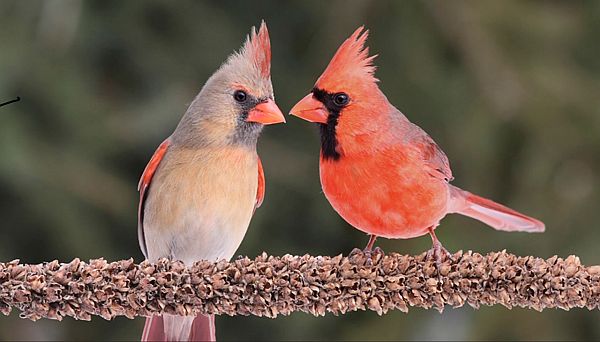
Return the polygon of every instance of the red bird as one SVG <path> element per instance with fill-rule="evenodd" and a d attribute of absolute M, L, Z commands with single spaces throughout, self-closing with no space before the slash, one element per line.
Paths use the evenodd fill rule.
<path fill-rule="evenodd" d="M 429 234 L 434 242 L 430 252 L 440 264 L 440 252 L 448 253 L 439 242 L 434 232 L 440 221 L 449 213 L 457 213 L 477 219 L 498 230 L 511 231 L 542 232 L 546 229 L 543 223 L 492 201 L 475 195 L 449 184 L 453 177 L 447 157 L 427 133 L 407 119 L 405 115 L 392 105 L 378 87 L 374 75 L 375 67 L 372 62 L 375 56 L 368 56 L 368 48 L 364 46 L 369 32 L 360 27 L 340 47 L 324 72 L 317 81 L 312 91 L 292 108 L 291 114 L 319 124 L 321 137 L 320 178 L 324 193 L 333 207 L 345 220 L 356 228 L 370 235 L 370 239 L 365 251 L 370 253 L 377 237 L 408 239 Z"/>
<path fill-rule="evenodd" d="M 144 171 L 139 184 L 140 197 L 138 233 L 140 246 L 146 258 L 153 263 L 162 258 L 181 260 L 188 266 L 201 259 L 207 260 L 230 259 L 242 241 L 254 212 L 262 203 L 265 191 L 265 180 L 261 163 L 256 151 L 257 140 L 264 125 L 285 122 L 283 115 L 275 103 L 270 75 L 271 50 L 267 27 L 263 22 L 257 34 L 254 28 L 240 51 L 231 55 L 227 60 L 208 80 L 187 110 L 173 134 L 161 144 Z M 179 316 L 175 313 L 147 318 L 142 341 L 215 340 L 214 316 Z"/>

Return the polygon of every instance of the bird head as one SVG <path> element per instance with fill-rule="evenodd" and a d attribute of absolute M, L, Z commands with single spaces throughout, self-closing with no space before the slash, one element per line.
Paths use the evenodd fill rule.
<path fill-rule="evenodd" d="M 285 118 L 275 103 L 270 74 L 271 53 L 269 33 L 266 25 L 263 20 L 257 34 L 254 27 L 239 51 L 233 53 L 207 81 L 188 109 L 176 131 L 176 135 L 194 144 L 227 143 L 240 143 L 255 144 L 259 134 L 264 125 L 280 123 L 285 122 Z"/>
<path fill-rule="evenodd" d="M 388 104 L 384 94 L 379 89 L 377 85 L 378 80 L 374 77 L 375 67 L 372 62 L 376 56 L 369 56 L 369 48 L 364 46 L 369 32 L 361 26 L 347 39 L 341 45 L 325 70 L 316 82 L 311 92 L 302 99 L 291 109 L 290 114 L 311 122 L 319 123 L 321 128 L 322 154 L 324 158 L 338 159 L 340 156 L 338 142 L 345 135 L 356 135 L 371 132 L 377 129 L 377 111 L 385 108 Z"/>

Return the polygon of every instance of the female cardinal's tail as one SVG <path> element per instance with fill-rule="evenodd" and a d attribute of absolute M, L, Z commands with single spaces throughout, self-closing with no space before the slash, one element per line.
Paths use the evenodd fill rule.
<path fill-rule="evenodd" d="M 141 341 L 216 341 L 214 315 L 199 315 L 195 317 L 185 317 L 168 315 L 162 316 L 154 316 L 146 318 L 146 322 L 144 328 Z"/>
<path fill-rule="evenodd" d="M 471 193 L 450 185 L 450 192 L 451 202 L 449 211 L 462 214 L 481 221 L 498 230 L 509 231 L 538 232 L 542 232 L 546 229 L 544 223 L 536 219 L 527 216 L 495 202 L 475 195 Z"/>

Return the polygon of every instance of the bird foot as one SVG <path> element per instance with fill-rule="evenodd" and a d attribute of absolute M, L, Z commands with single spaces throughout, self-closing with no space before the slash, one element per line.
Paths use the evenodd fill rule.
<path fill-rule="evenodd" d="M 448 260 L 452 262 L 454 261 L 451 253 L 446 250 L 439 241 L 437 241 L 433 243 L 432 247 L 427 253 L 426 258 L 429 259 L 433 259 L 435 260 L 438 271 L 440 270 L 443 262 L 443 257 Z"/>
<path fill-rule="evenodd" d="M 355 257 L 359 255 L 363 255 L 366 259 L 365 263 L 367 266 L 371 266 L 376 262 L 378 261 L 385 256 L 385 255 L 384 251 L 380 248 L 379 247 L 375 247 L 375 248 L 371 250 L 367 248 L 366 248 L 362 250 L 357 248 L 355 248 L 350 252 L 349 256 L 350 258 Z"/>
<path fill-rule="evenodd" d="M 385 256 L 385 252 L 379 247 L 375 247 L 372 252 L 372 254 L 377 255 L 381 255 L 379 256 L 383 257 Z"/>
<path fill-rule="evenodd" d="M 362 250 L 358 248 L 354 248 L 349 254 L 348 257 L 351 258 L 355 257 L 356 256 L 364 253 L 363 250 Z"/>

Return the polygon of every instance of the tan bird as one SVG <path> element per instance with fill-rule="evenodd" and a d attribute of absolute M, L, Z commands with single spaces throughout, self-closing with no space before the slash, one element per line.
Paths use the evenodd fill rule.
<path fill-rule="evenodd" d="M 208 80 L 187 110 L 173 134 L 162 143 L 145 169 L 139 184 L 140 197 L 138 230 L 140 247 L 148 260 L 154 262 L 161 258 L 180 260 L 189 266 L 197 260 L 230 260 L 243 239 L 255 209 L 262 203 L 265 183 L 261 162 L 256 151 L 257 140 L 264 125 L 285 122 L 283 115 L 275 103 L 270 75 L 271 50 L 268 29 L 263 21 L 257 34 L 254 27 L 240 51 L 231 55 L 227 60 Z M 214 316 L 181 316 L 165 314 L 147 318 L 142 340 L 215 340 Z"/>

